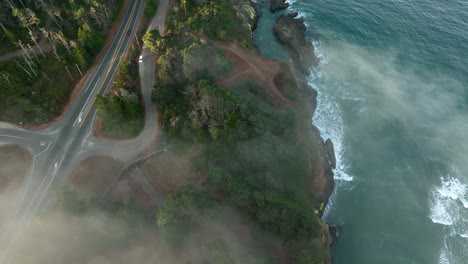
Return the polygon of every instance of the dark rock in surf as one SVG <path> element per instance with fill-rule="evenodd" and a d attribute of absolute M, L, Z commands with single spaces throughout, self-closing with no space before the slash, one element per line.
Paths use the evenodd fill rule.
<path fill-rule="evenodd" d="M 332 168 L 335 169 L 336 167 L 336 158 L 334 149 L 334 145 L 331 139 L 327 139 L 325 142 L 325 146 L 330 163 Z"/>
<path fill-rule="evenodd" d="M 273 12 L 280 10 L 281 10 L 285 9 L 289 7 L 289 4 L 285 1 L 287 0 L 271 0 L 270 5 L 270 11 Z"/>
<path fill-rule="evenodd" d="M 329 225 L 328 228 L 329 233 L 331 237 L 331 242 L 330 247 L 332 247 L 337 244 L 336 243 L 341 234 L 342 230 L 342 227 L 337 225 Z"/>
<path fill-rule="evenodd" d="M 280 15 L 277 19 L 273 29 L 275 35 L 280 43 L 287 47 L 291 54 L 293 61 L 297 63 L 302 73 L 308 75 L 310 66 L 318 66 L 319 61 L 314 52 L 314 48 L 311 42 L 306 40 L 305 35 L 306 27 L 302 18 L 297 18 L 298 13 L 292 13 L 294 14 Z"/>
<path fill-rule="evenodd" d="M 323 215 L 324 209 L 328 202 L 328 200 L 332 193 L 334 188 L 334 176 L 331 164 L 330 163 L 326 147 L 324 142 L 317 127 L 311 124 L 312 130 L 312 135 L 311 139 L 315 150 L 317 155 L 316 157 L 320 167 L 318 177 L 323 177 L 324 181 L 324 186 L 322 190 L 314 194 L 314 208 L 316 208 L 320 217 Z"/>

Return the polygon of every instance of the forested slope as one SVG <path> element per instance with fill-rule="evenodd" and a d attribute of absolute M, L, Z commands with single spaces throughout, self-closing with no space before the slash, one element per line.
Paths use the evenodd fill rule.
<path fill-rule="evenodd" d="M 106 34 L 120 10 L 121 0 L 74 0 L 64 1 L 6 0 L 0 2 L 0 55 L 20 48 L 25 54 L 10 60 L 0 63 L 0 91 L 3 95 L 0 99 L 0 120 L 5 121 L 35 125 L 50 121 L 55 117 L 60 114 L 76 82 L 92 63 L 104 44 Z M 36 46 L 40 47 L 37 53 L 27 52 Z"/>

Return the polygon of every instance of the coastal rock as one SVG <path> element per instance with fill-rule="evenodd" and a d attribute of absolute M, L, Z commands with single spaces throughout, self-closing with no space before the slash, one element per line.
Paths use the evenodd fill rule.
<path fill-rule="evenodd" d="M 334 149 L 334 145 L 331 139 L 327 139 L 325 142 L 325 146 L 328 156 L 330 163 L 333 169 L 337 168 L 336 167 L 336 158 Z"/>
<path fill-rule="evenodd" d="M 303 74 L 309 74 L 309 68 L 312 66 L 318 66 L 319 61 L 314 52 L 314 48 L 311 42 L 306 40 L 305 35 L 306 27 L 302 18 L 297 18 L 297 12 L 292 14 L 284 15 L 280 15 L 277 19 L 274 26 L 273 31 L 279 42 L 286 46 L 291 53 L 293 61 L 297 62 L 300 69 Z"/>
<path fill-rule="evenodd" d="M 244 22 L 243 25 L 247 27 L 251 32 L 256 28 L 258 20 L 258 13 L 257 6 L 253 1 L 249 0 L 234 0 L 233 5 L 237 12 Z"/>
<path fill-rule="evenodd" d="M 331 242 L 330 247 L 331 247 L 335 246 L 338 239 L 341 235 L 342 229 L 342 227 L 338 225 L 329 225 L 328 228 L 329 233 L 331 237 Z"/>
<path fill-rule="evenodd" d="M 281 10 L 285 9 L 289 7 L 289 4 L 285 1 L 287 0 L 271 0 L 270 5 L 270 11 L 273 12 L 280 10 Z"/>
<path fill-rule="evenodd" d="M 333 191 L 334 187 L 334 175 L 329 159 L 326 147 L 324 142 L 321 136 L 318 128 L 311 124 L 312 128 L 312 131 L 310 140 L 312 141 L 313 145 L 314 152 L 316 153 L 317 163 L 319 167 L 317 177 L 322 180 L 317 182 L 321 187 L 315 190 L 314 195 L 314 206 L 317 210 L 320 217 L 322 216 L 327 203 Z"/>

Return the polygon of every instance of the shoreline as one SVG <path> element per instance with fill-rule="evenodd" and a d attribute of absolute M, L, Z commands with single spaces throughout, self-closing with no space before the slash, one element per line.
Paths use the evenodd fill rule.
<path fill-rule="evenodd" d="M 299 28 L 298 31 L 305 32 L 306 26 L 303 19 L 299 18 L 297 12 L 290 12 L 287 11 L 277 17 L 275 22 L 271 26 L 278 43 L 286 49 L 290 55 L 291 68 L 300 89 L 309 90 L 311 101 L 303 101 L 307 108 L 311 110 L 309 114 L 310 126 L 318 141 L 321 141 L 323 148 L 317 151 L 317 154 L 322 157 L 322 165 L 325 169 L 318 175 L 328 180 L 324 192 L 320 194 L 318 199 L 319 203 L 315 202 L 316 204 L 320 204 L 318 210 L 316 207 L 315 212 L 319 217 L 321 222 L 327 226 L 329 237 L 331 241 L 329 246 L 330 248 L 335 245 L 341 232 L 341 227 L 326 223 L 322 218 L 329 203 L 331 197 L 335 189 L 334 173 L 333 171 L 336 167 L 336 158 L 333 143 L 330 138 L 323 138 L 317 126 L 312 122 L 317 106 L 317 101 L 318 91 L 311 86 L 307 80 L 307 75 L 311 73 L 310 68 L 318 66 L 319 58 L 315 55 L 313 42 L 307 39 L 304 34 L 300 36 L 292 34 L 294 39 L 291 42 L 309 43 L 305 47 L 310 53 L 306 55 L 306 61 L 302 60 L 303 56 L 304 50 L 295 49 L 294 44 L 287 43 L 288 40 L 278 36 L 277 28 L 278 22 L 281 19 L 296 23 Z M 272 0 L 268 9 L 268 3 L 253 3 L 257 6 L 257 10 L 263 8 L 262 12 L 269 12 L 273 13 L 280 10 L 285 10 L 291 6 L 290 1 Z M 261 54 L 261 47 L 254 41 L 255 49 Z M 288 31 L 290 31 L 291 24 L 288 24 Z M 260 14 L 257 20 L 263 19 Z M 308 63 L 308 70 L 304 69 Z M 331 253 L 330 255 L 330 263 L 331 261 Z"/>

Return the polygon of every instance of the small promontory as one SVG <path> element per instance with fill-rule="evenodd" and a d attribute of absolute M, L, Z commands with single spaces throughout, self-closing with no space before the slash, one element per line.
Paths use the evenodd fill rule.
<path fill-rule="evenodd" d="M 286 0 L 271 0 L 270 5 L 270 11 L 273 12 L 280 10 L 281 10 L 285 9 L 289 7 L 289 3 L 286 2 Z"/>
<path fill-rule="evenodd" d="M 327 152 L 332 168 L 336 168 L 336 158 L 334 149 L 334 145 L 331 139 L 327 139 L 325 142 L 325 147 L 327 151 Z"/>
<path fill-rule="evenodd" d="M 314 48 L 311 42 L 306 40 L 305 35 L 306 27 L 302 18 L 298 18 L 296 13 L 293 14 L 281 15 L 277 19 L 273 29 L 278 41 L 287 47 L 291 53 L 293 60 L 297 62 L 302 73 L 307 74 L 309 73 L 309 67 L 318 65 L 319 61 L 314 52 Z"/>

